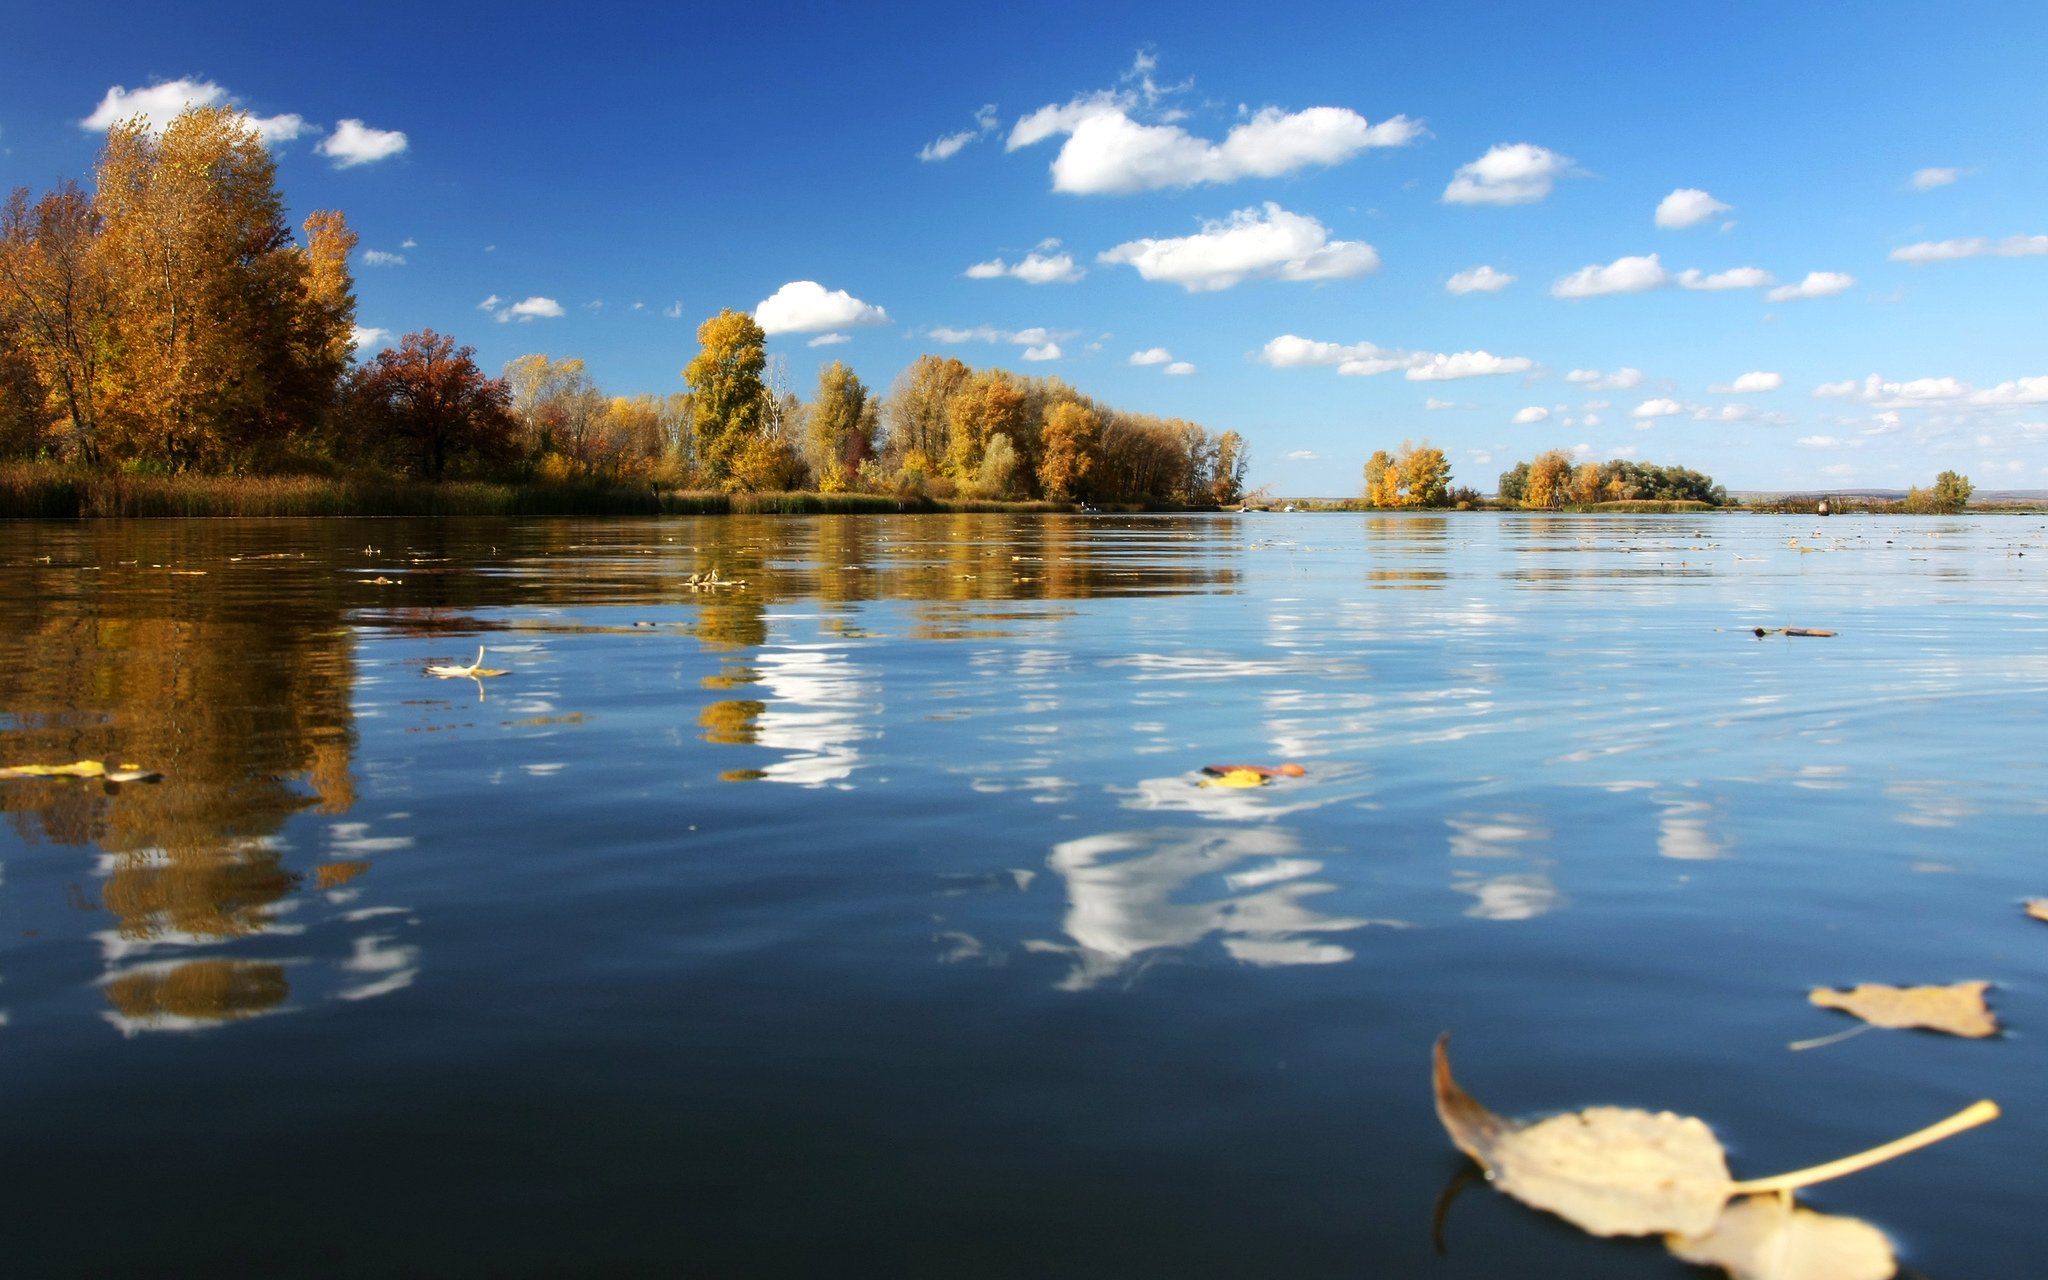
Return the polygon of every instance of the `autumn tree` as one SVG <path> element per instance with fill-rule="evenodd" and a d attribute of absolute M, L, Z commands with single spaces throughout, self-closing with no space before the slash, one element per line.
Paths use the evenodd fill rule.
<path fill-rule="evenodd" d="M 1241 502 L 1248 465 L 1243 439 L 1236 431 L 1226 430 L 1217 438 L 1213 469 L 1209 485 L 1209 497 L 1221 506 Z"/>
<path fill-rule="evenodd" d="M 0 329 L 11 357 L 9 385 L 20 411 L 30 416 L 23 433 L 31 444 L 52 435 L 60 453 L 94 462 L 98 453 L 98 402 L 112 335 L 115 303 L 104 256 L 97 251 L 98 219 L 89 196 L 69 181 L 31 205 L 26 188 L 15 190 L 0 217 Z"/>
<path fill-rule="evenodd" d="M 898 376 L 891 388 L 883 415 L 887 434 L 886 451 L 894 469 L 916 468 L 928 473 L 947 455 L 950 426 L 948 403 L 974 376 L 971 368 L 956 358 L 924 354 Z"/>
<path fill-rule="evenodd" d="M 1372 506 L 1388 506 L 1397 505 L 1398 473 L 1393 456 L 1387 450 L 1375 450 L 1368 458 L 1363 468 L 1364 494 L 1366 502 Z"/>
<path fill-rule="evenodd" d="M 349 396 L 358 426 L 402 468 L 434 482 L 442 481 L 451 463 L 474 462 L 487 466 L 508 459 L 517 423 L 510 410 L 511 390 L 503 378 L 487 378 L 474 362 L 474 348 L 456 346 L 452 337 L 425 330 L 405 335 L 397 349 L 387 348 L 355 373 Z"/>
<path fill-rule="evenodd" d="M 1024 432 L 1027 396 L 1003 370 L 978 371 L 948 402 L 948 424 L 950 429 L 946 457 L 947 471 L 958 480 L 971 483 L 978 473 L 987 441 L 997 434 L 1007 434 L 1014 440 Z"/>
<path fill-rule="evenodd" d="M 1391 456 L 1385 450 L 1377 451 L 1368 459 L 1365 470 L 1367 504 L 1377 507 L 1440 507 L 1448 504 L 1450 466 L 1443 452 L 1427 444 L 1416 445 L 1403 441 L 1399 456 Z"/>
<path fill-rule="evenodd" d="M 878 421 L 875 400 L 850 368 L 835 360 L 820 370 L 817 396 L 805 415 L 805 453 L 820 489 L 831 493 L 851 488 L 863 464 L 873 455 Z"/>
<path fill-rule="evenodd" d="M 542 464 L 543 473 L 561 476 L 601 468 L 598 430 L 606 408 L 606 398 L 586 374 L 584 360 L 577 358 L 554 360 L 542 352 L 514 358 L 502 372 L 510 390 L 512 411 L 520 429 L 521 442 L 530 457 Z"/>
<path fill-rule="evenodd" d="M 1100 420 L 1093 410 L 1073 401 L 1062 401 L 1054 406 L 1047 415 L 1042 434 L 1042 447 L 1037 476 L 1041 490 L 1047 500 L 1058 502 L 1071 501 L 1082 493 L 1081 485 L 1095 466 Z"/>
<path fill-rule="evenodd" d="M 334 389 L 334 357 L 352 314 L 346 279 L 344 235 L 336 222 L 318 229 L 315 256 L 291 242 L 273 162 L 248 117 L 227 108 L 191 107 L 156 134 L 142 117 L 112 127 L 96 173 L 100 239 L 117 303 L 114 336 L 121 364 L 102 406 L 123 456 L 150 459 L 173 469 L 240 466 L 256 444 L 279 437 L 321 410 Z"/>
<path fill-rule="evenodd" d="M 1555 509 L 1563 506 L 1569 497 L 1569 487 L 1573 468 L 1569 454 L 1562 450 L 1551 450 L 1540 455 L 1532 462 L 1525 482 L 1522 505 L 1534 509 Z"/>
<path fill-rule="evenodd" d="M 734 458 L 764 429 L 766 390 L 763 374 L 766 363 L 765 332 L 750 314 L 725 309 L 698 327 L 700 351 L 682 373 L 693 393 L 694 427 L 699 456 L 708 480 L 722 484 L 729 479 Z"/>
<path fill-rule="evenodd" d="M 1950 514 L 1958 513 L 1964 510 L 1975 488 L 1968 478 L 1952 470 L 1944 470 L 1935 479 L 1930 504 L 1934 511 Z"/>

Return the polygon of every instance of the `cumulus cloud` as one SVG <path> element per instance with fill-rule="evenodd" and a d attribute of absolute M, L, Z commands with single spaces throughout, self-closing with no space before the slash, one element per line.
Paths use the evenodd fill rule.
<path fill-rule="evenodd" d="M 1100 263 L 1132 265 L 1144 279 L 1178 284 L 1190 292 L 1224 290 L 1249 278 L 1306 281 L 1351 278 L 1369 273 L 1379 266 L 1378 254 L 1369 243 L 1330 239 L 1328 230 L 1314 217 L 1290 213 L 1271 201 L 1262 208 L 1239 210 L 1223 221 L 1205 221 L 1200 234 L 1166 239 L 1147 238 L 1121 244 L 1097 256 Z"/>
<path fill-rule="evenodd" d="M 999 258 L 971 265 L 964 273 L 968 278 L 983 279 L 1013 277 L 1031 284 L 1070 283 L 1077 281 L 1087 274 L 1068 253 L 1047 254 L 1033 251 L 1012 265 Z"/>
<path fill-rule="evenodd" d="M 1533 424 L 1547 420 L 1551 416 L 1550 409 L 1540 406 L 1530 406 L 1521 409 L 1514 414 L 1511 420 L 1512 424 L 1521 425 Z"/>
<path fill-rule="evenodd" d="M 1894 249 L 1889 255 L 1891 260 L 1917 265 L 1989 255 L 2004 256 L 2025 256 L 2048 255 L 2048 235 L 2020 235 L 2016 234 L 1996 241 L 1983 237 L 1917 243 Z"/>
<path fill-rule="evenodd" d="M 1557 179 L 1574 173 L 1572 160 L 1541 146 L 1521 143 L 1496 145 L 1478 159 L 1461 167 L 1441 196 L 1446 203 L 1510 205 L 1537 202 L 1549 195 Z"/>
<path fill-rule="evenodd" d="M 1973 392 L 1970 397 L 1972 403 L 1985 405 L 2028 404 L 2048 403 L 2048 375 L 2022 378 L 2002 383 L 1990 389 Z"/>
<path fill-rule="evenodd" d="M 105 132 L 116 123 L 141 115 L 151 130 L 159 132 L 179 114 L 190 107 L 230 105 L 230 92 L 213 82 L 188 78 L 160 82 L 132 91 L 121 85 L 111 86 L 93 112 L 79 122 L 88 131 Z M 266 117 L 243 113 L 265 144 L 292 140 L 317 129 L 294 112 Z"/>
<path fill-rule="evenodd" d="M 1171 376 L 1185 376 L 1194 374 L 1198 368 L 1192 363 L 1184 361 L 1176 361 L 1166 366 L 1162 373 Z"/>
<path fill-rule="evenodd" d="M 1776 302 L 1836 296 L 1851 288 L 1856 282 L 1852 275 L 1835 272 L 1810 272 L 1797 285 L 1786 285 L 1773 289 L 1766 295 L 1769 301 Z"/>
<path fill-rule="evenodd" d="M 883 308 L 865 303 L 843 290 L 828 291 L 815 281 L 801 280 L 787 283 L 755 307 L 754 318 L 767 335 L 835 330 L 845 327 L 886 323 L 888 318 Z"/>
<path fill-rule="evenodd" d="M 1623 257 L 1606 266 L 1590 265 L 1554 282 L 1551 291 L 1554 297 L 1569 299 L 1645 291 L 1663 287 L 1669 280 L 1657 254 Z"/>
<path fill-rule="evenodd" d="M 1929 190 L 1952 184 L 1960 178 L 1960 170 L 1952 167 L 1929 167 L 1916 170 L 1910 178 L 1910 185 L 1917 190 Z"/>
<path fill-rule="evenodd" d="M 974 342 L 1015 345 L 1026 349 L 1020 354 L 1025 360 L 1044 361 L 1062 358 L 1064 352 L 1059 344 L 1076 336 L 1074 331 L 1054 331 L 1040 326 L 1011 331 L 983 325 L 970 328 L 938 326 L 928 331 L 930 337 L 939 342 L 951 344 Z"/>
<path fill-rule="evenodd" d="M 849 335 L 835 332 L 829 332 L 810 339 L 806 344 L 807 347 L 814 348 L 848 343 L 852 340 Z"/>
<path fill-rule="evenodd" d="M 940 161 L 951 158 L 971 142 L 995 129 L 998 123 L 996 105 L 986 104 L 974 113 L 976 124 L 975 128 L 943 136 L 928 144 L 920 150 L 918 157 L 921 161 L 929 162 Z"/>
<path fill-rule="evenodd" d="M 1631 416 L 1639 420 L 1645 420 L 1680 415 L 1684 410 L 1680 404 L 1668 398 L 1653 398 L 1640 403 L 1631 412 Z"/>
<path fill-rule="evenodd" d="M 1534 367 L 1534 361 L 1525 357 L 1500 357 L 1481 350 L 1448 354 L 1382 348 L 1369 342 L 1346 345 L 1313 340 L 1290 334 L 1270 339 L 1257 358 L 1275 368 L 1334 367 L 1339 374 L 1350 376 L 1371 376 L 1402 369 L 1407 380 L 1433 381 L 1522 372 Z"/>
<path fill-rule="evenodd" d="M 1404 375 L 1408 380 L 1419 381 L 1452 380 L 1473 377 L 1525 372 L 1534 366 L 1534 361 L 1525 357 L 1501 357 L 1482 350 L 1447 354 L 1427 354 L 1408 366 Z"/>
<path fill-rule="evenodd" d="M 1063 133 L 1067 137 L 1051 164 L 1054 190 L 1072 194 L 1127 194 L 1156 189 L 1230 183 L 1249 177 L 1279 177 L 1308 167 L 1337 165 L 1370 148 L 1405 145 L 1423 134 L 1420 124 L 1401 115 L 1374 125 L 1354 110 L 1324 106 L 1291 113 L 1267 106 L 1230 130 L 1220 144 L 1197 136 L 1173 123 L 1142 123 L 1127 113 L 1134 104 L 1128 95 L 1111 93 L 1079 98 L 1063 106 L 1047 106 L 1019 121 L 1009 137 L 1012 150 Z"/>
<path fill-rule="evenodd" d="M 1505 288 L 1517 278 L 1513 275 L 1500 271 L 1489 265 L 1481 266 L 1457 273 L 1448 279 L 1445 286 L 1448 292 L 1461 295 L 1477 292 L 1496 292 Z"/>
<path fill-rule="evenodd" d="M 1774 283 L 1773 276 L 1760 268 L 1745 266 L 1711 274 L 1695 269 L 1686 269 L 1673 278 L 1681 288 L 1699 291 L 1717 291 L 1764 287 Z"/>
<path fill-rule="evenodd" d="M 359 351 L 378 346 L 385 343 L 392 335 L 392 330 L 379 327 L 370 327 L 357 325 L 353 327 L 351 337 L 352 346 Z"/>
<path fill-rule="evenodd" d="M 407 260 L 403 254 L 372 249 L 362 253 L 363 261 L 366 266 L 396 266 L 405 265 Z"/>
<path fill-rule="evenodd" d="M 1754 371 L 1741 374 L 1730 383 L 1710 385 L 1708 391 L 1714 394 L 1748 394 L 1774 391 L 1783 386 L 1782 374 L 1770 371 Z"/>
<path fill-rule="evenodd" d="M 531 296 L 519 302 L 495 309 L 493 318 L 502 323 L 512 321 L 529 322 L 538 318 L 561 318 L 566 312 L 557 300 L 541 296 Z"/>
<path fill-rule="evenodd" d="M 1172 363 L 1173 359 L 1168 349 L 1161 347 L 1156 347 L 1133 353 L 1129 358 L 1129 364 L 1136 366 L 1162 365 Z"/>
<path fill-rule="evenodd" d="M 1676 229 L 1690 228 L 1711 219 L 1718 213 L 1730 211 L 1732 207 L 1715 199 L 1706 191 L 1693 188 L 1680 188 L 1673 191 L 1658 204 L 1655 211 L 1655 223 L 1659 228 Z"/>
<path fill-rule="evenodd" d="M 356 119 L 343 119 L 335 127 L 334 132 L 320 143 L 315 151 L 332 159 L 336 168 L 348 168 L 379 161 L 404 152 L 410 143 L 403 132 L 373 128 Z"/>
<path fill-rule="evenodd" d="M 1035 362 L 1055 360 L 1061 358 L 1063 352 L 1056 342 L 1048 342 L 1025 349 L 1022 354 L 1022 359 Z"/>
<path fill-rule="evenodd" d="M 1573 369 L 1565 375 L 1566 381 L 1584 386 L 1589 390 L 1621 390 L 1634 387 L 1642 381 L 1643 375 L 1640 370 L 1632 367 L 1624 367 L 1610 373 L 1592 369 Z M 1587 408 L 1605 407 L 1604 403 L 1596 404 L 1588 402 Z"/>

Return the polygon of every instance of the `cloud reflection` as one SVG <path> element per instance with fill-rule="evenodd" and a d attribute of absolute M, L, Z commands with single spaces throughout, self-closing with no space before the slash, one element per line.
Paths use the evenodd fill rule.
<path fill-rule="evenodd" d="M 1055 985 L 1064 990 L 1084 990 L 1125 974 L 1166 951 L 1188 948 L 1216 933 L 1227 953 L 1244 963 L 1265 966 L 1338 963 L 1354 957 L 1350 948 L 1314 936 L 1351 931 L 1379 921 L 1317 913 L 1306 900 L 1337 886 L 1305 878 L 1322 870 L 1320 862 L 1300 857 L 1295 836 L 1269 827 L 1217 831 L 1170 828 L 1101 834 L 1055 845 L 1048 862 L 1067 885 L 1068 910 L 1063 923 L 1071 943 L 1029 941 L 1026 950 L 1072 956 L 1075 966 Z M 1225 891 L 1218 897 L 1178 900 L 1200 881 Z"/>

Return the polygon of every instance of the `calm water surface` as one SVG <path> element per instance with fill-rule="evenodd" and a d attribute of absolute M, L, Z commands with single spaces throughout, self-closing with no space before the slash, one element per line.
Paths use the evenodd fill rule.
<path fill-rule="evenodd" d="M 2048 890 L 2048 533 L 2041 520 L 1266 516 L 1201 518 L 950 517 L 471 522 L 147 522 L 0 525 L 0 764 L 105 759 L 162 771 L 162 782 L 0 781 L 0 1138 L 9 1275 L 1686 1277 L 1656 1244 L 1592 1239 L 1476 1185 L 1431 1218 L 1462 1166 L 1430 1108 L 1428 1046 L 1449 1028 L 1466 1085 L 1510 1114 L 1614 1102 L 1705 1116 L 1750 1178 L 1858 1151 L 1990 1096 L 2008 1112 L 1997 1124 L 1806 1197 L 1878 1224 L 1926 1277 L 2033 1277 L 2048 1254 L 2048 930 L 2019 909 Z M 1884 1030 L 1802 1053 L 1786 1046 L 1850 1024 L 1805 1002 L 1811 986 L 1989 980 L 2007 1035 L 1983 1042 Z M 1252 791 L 1199 786 L 1204 764 L 1291 762 L 1307 776 Z M 437 679 L 425 667 L 472 662 L 481 643 L 500 678 Z M 1834 639 L 1755 638 L 1756 627 L 1825 627 Z M 712 568 L 746 585 L 693 592 L 685 578 Z"/>

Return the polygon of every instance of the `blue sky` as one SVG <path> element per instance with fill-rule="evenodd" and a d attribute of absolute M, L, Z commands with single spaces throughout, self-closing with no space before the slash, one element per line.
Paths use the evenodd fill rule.
<path fill-rule="evenodd" d="M 88 21 L 42 6 L 13 14 L 0 60 L 0 185 L 38 190 L 89 172 L 108 115 L 196 95 L 236 104 L 266 125 L 293 217 L 340 207 L 363 239 L 355 261 L 360 325 L 390 335 L 430 326 L 473 346 L 488 369 L 531 351 L 580 358 L 611 393 L 677 391 L 698 323 L 724 307 L 757 311 L 801 396 L 826 360 L 843 359 L 878 390 L 928 350 L 1065 381 L 1114 405 L 1241 431 L 1252 447 L 1251 481 L 1287 495 L 1354 494 L 1369 452 L 1425 437 L 1448 453 L 1456 481 L 1489 491 L 1501 469 L 1548 447 L 1697 467 L 1734 488 L 1907 486 L 1954 467 L 1985 488 L 2048 488 L 2048 10 L 2039 4 L 1293 4 L 1249 11 L 1046 3 L 988 15 L 951 5 L 560 6 L 95 5 Z"/>

